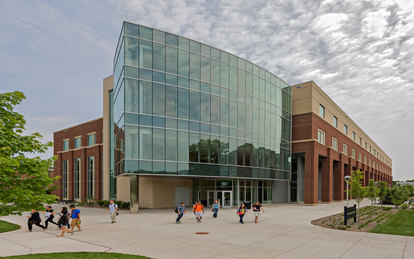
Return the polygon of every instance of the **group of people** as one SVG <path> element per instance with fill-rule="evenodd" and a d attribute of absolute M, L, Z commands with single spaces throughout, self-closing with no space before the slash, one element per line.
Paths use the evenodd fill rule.
<path fill-rule="evenodd" d="M 201 223 L 202 218 L 204 214 L 204 205 L 200 202 L 202 201 L 197 201 L 193 206 L 192 210 L 198 223 Z M 254 214 L 255 218 L 254 223 L 258 223 L 259 216 L 261 211 L 265 212 L 262 205 L 258 200 L 252 207 Z M 238 209 L 237 209 L 236 213 L 239 217 L 239 223 L 244 224 L 243 218 L 248 212 L 248 210 L 245 203 L 242 203 Z M 179 224 L 181 223 L 181 218 L 183 217 L 186 212 L 186 210 L 184 202 L 182 202 L 175 210 L 175 211 L 178 215 L 176 219 L 176 223 Z M 220 204 L 217 199 L 212 206 L 211 210 L 213 213 L 213 218 L 217 218 L 218 217 L 218 213 L 220 209 Z"/>
<path fill-rule="evenodd" d="M 48 224 L 51 223 L 57 225 L 58 229 L 61 229 L 61 234 L 57 236 L 62 238 L 65 232 L 69 232 L 73 235 L 74 228 L 77 227 L 79 232 L 81 231 L 80 222 L 81 224 L 80 215 L 80 210 L 72 205 L 68 208 L 70 208 L 71 212 L 68 211 L 67 207 L 62 207 L 59 220 L 56 223 L 54 220 L 55 215 L 53 210 L 51 206 L 46 206 L 43 212 L 45 219 L 45 225 L 41 225 L 41 221 L 40 213 L 33 208 L 32 211 L 28 217 L 28 232 L 32 232 L 33 224 L 41 228 L 45 231 L 48 229 Z M 69 225 L 70 218 L 71 221 Z"/>

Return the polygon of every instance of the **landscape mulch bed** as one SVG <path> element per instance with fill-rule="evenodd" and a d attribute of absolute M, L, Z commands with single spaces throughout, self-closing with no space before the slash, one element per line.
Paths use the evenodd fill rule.
<path fill-rule="evenodd" d="M 357 222 L 354 222 L 353 218 L 348 220 L 348 223 L 345 227 L 344 222 L 344 217 L 343 212 L 311 221 L 312 224 L 328 228 L 346 230 L 354 231 L 367 232 L 378 225 L 387 221 L 390 216 L 398 212 L 399 210 L 392 207 L 368 206 L 358 209 L 359 216 L 359 220 L 357 217 Z"/>

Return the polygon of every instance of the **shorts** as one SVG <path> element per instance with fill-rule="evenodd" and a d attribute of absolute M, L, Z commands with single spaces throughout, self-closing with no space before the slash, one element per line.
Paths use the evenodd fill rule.
<path fill-rule="evenodd" d="M 198 212 L 196 210 L 195 215 L 196 218 L 201 217 L 203 216 L 203 212 L 202 211 Z"/>
<path fill-rule="evenodd" d="M 254 211 L 254 215 L 257 217 L 260 216 L 260 211 Z"/>

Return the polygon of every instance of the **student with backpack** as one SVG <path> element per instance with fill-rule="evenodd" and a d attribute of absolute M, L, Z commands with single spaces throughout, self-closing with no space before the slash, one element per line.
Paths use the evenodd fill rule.
<path fill-rule="evenodd" d="M 31 215 L 26 217 L 28 217 L 28 232 L 32 232 L 32 226 L 33 224 L 39 227 L 41 227 L 45 232 L 46 228 L 42 225 L 40 224 L 41 222 L 40 214 L 36 210 L 32 209 Z"/>
<path fill-rule="evenodd" d="M 70 232 L 73 236 L 73 230 L 71 230 L 67 227 L 69 227 L 69 220 L 68 211 L 67 207 L 63 207 L 61 211 L 62 213 L 60 218 L 58 222 L 58 223 L 61 227 L 62 233 L 61 231 L 61 235 L 56 236 L 58 237 L 63 237 L 65 232 Z"/>
<path fill-rule="evenodd" d="M 184 202 L 181 202 L 180 206 L 178 206 L 175 210 L 175 211 L 178 215 L 176 221 L 177 224 L 181 224 L 181 221 L 180 221 L 184 214 L 185 212 L 186 214 Z"/>
<path fill-rule="evenodd" d="M 258 223 L 259 215 L 260 217 L 260 212 L 261 210 L 265 213 L 264 209 L 260 203 L 260 201 L 258 201 L 252 206 L 255 217 L 255 223 Z"/>
<path fill-rule="evenodd" d="M 111 215 L 112 224 L 115 223 L 116 223 L 116 217 L 118 214 L 118 206 L 115 202 L 114 204 L 114 200 L 110 200 L 110 204 L 108 206 L 107 212 L 109 211 Z"/>
<path fill-rule="evenodd" d="M 195 205 L 193 207 L 193 213 L 194 213 L 197 220 L 197 223 L 201 223 L 202 215 L 203 217 L 204 207 L 201 203 L 201 201 L 197 201 Z"/>

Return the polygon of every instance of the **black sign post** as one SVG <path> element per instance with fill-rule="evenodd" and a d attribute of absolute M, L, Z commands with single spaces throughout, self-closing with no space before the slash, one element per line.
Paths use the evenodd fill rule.
<path fill-rule="evenodd" d="M 354 218 L 354 222 L 356 222 L 357 216 L 356 205 L 355 203 L 353 207 L 348 207 L 344 206 L 344 225 L 348 225 L 347 224 L 348 219 Z"/>

